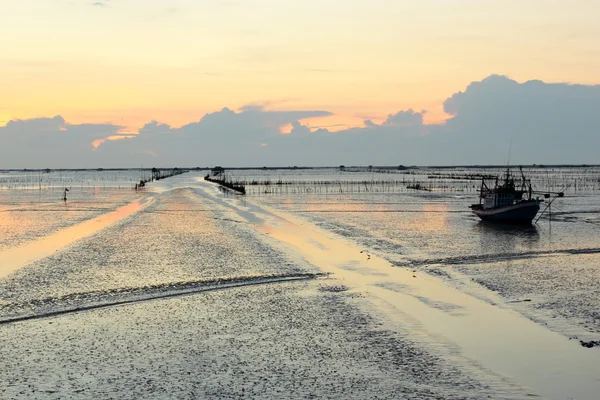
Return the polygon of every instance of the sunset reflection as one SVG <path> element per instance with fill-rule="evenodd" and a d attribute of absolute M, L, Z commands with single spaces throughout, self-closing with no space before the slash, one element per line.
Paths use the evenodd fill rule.
<path fill-rule="evenodd" d="M 448 216 L 448 206 L 445 204 L 424 204 L 421 212 L 411 213 L 409 219 L 403 225 L 403 227 L 420 231 L 425 231 L 429 232 L 438 231 L 444 231 L 448 230 L 447 222 Z"/>

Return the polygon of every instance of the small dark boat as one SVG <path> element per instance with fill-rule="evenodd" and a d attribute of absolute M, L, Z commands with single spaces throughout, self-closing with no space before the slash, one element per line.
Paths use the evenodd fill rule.
<path fill-rule="evenodd" d="M 521 169 L 520 188 L 515 183 L 515 179 L 511 176 L 509 168 L 501 181 L 496 176 L 494 187 L 488 184 L 491 179 L 483 177 L 480 192 L 480 200 L 479 204 L 474 204 L 470 206 L 474 214 L 486 221 L 495 221 L 530 224 L 537 214 L 540 208 L 540 203 L 544 201 L 538 197 L 533 198 L 534 190 L 533 192 L 530 180 L 526 179 Z"/>

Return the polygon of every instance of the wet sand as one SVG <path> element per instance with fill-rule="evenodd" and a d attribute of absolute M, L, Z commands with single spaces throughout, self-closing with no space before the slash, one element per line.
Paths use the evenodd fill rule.
<path fill-rule="evenodd" d="M 519 398 L 509 386 L 492 388 L 448 362 L 421 348 L 412 341 L 408 331 L 390 331 L 360 310 L 351 294 L 318 290 L 329 283 L 319 281 L 312 283 L 287 283 L 221 290 L 175 299 L 146 302 L 56 318 L 13 324 L 1 328 L 4 340 L 0 349 L 6 372 L 2 377 L 2 396 L 9 398 L 238 398 L 246 396 L 265 398 L 379 398 L 450 399 Z"/>
<path fill-rule="evenodd" d="M 594 192 L 571 194 L 554 202 L 551 224 L 545 214 L 538 224 L 525 227 L 500 224 L 490 224 L 478 220 L 467 208 L 474 198 L 460 193 L 431 193 L 388 194 L 384 193 L 368 194 L 291 197 L 278 196 L 262 197 L 261 201 L 278 210 L 296 216 L 370 250 L 399 268 L 406 268 L 441 278 L 447 284 L 492 304 L 509 307 L 552 330 L 576 341 L 600 340 L 600 319 L 598 313 L 600 306 L 600 267 L 597 261 L 600 254 L 599 195 Z"/>
<path fill-rule="evenodd" d="M 147 197 L 144 201 L 138 200 L 109 212 L 62 229 L 34 241 L 4 251 L 0 253 L 0 278 L 6 276 L 24 266 L 33 262 L 38 259 L 44 258 L 76 241 L 80 240 L 95 233 L 145 207 L 153 199 Z"/>
<path fill-rule="evenodd" d="M 238 398 L 242 397 L 283 398 L 382 398 L 457 399 L 592 398 L 599 390 L 596 370 L 599 352 L 591 352 L 506 308 L 498 307 L 446 285 L 444 281 L 409 269 L 394 268 L 386 259 L 360 252 L 362 248 L 294 216 L 236 197 L 224 197 L 214 185 L 196 181 L 192 175 L 165 180 L 152 203 L 90 235 L 80 235 L 49 256 L 39 258 L 0 279 L 0 356 L 7 368 L 0 380 L 0 397 L 13 398 Z M 5 322 L 20 317 L 29 318 L 20 322 Z"/>
<path fill-rule="evenodd" d="M 8 250 L 42 238 L 68 227 L 105 214 L 141 198 L 139 194 L 129 189 L 74 188 L 70 193 L 66 203 L 61 200 L 63 192 L 53 189 L 32 190 L 8 189 L 0 189 L 0 243 L 0 251 Z"/>
<path fill-rule="evenodd" d="M 429 334 L 435 335 L 436 342 L 442 338 L 450 345 L 458 345 L 461 354 L 483 366 L 513 379 L 547 398 L 559 399 L 576 398 L 593 398 L 600 389 L 598 374 L 600 362 L 600 353 L 590 351 L 580 346 L 578 341 L 570 341 L 562 335 L 551 331 L 518 314 L 508 307 L 502 307 L 503 300 L 496 295 L 495 301 L 485 301 L 449 286 L 436 277 L 405 268 L 394 268 L 389 261 L 366 252 L 353 244 L 313 226 L 307 226 L 305 221 L 261 206 L 251 205 L 233 198 L 226 200 L 233 208 L 240 207 L 240 216 L 251 212 L 259 230 L 289 245 L 294 251 L 303 255 L 313 264 L 342 280 L 345 284 L 361 293 L 367 293 L 378 302 L 387 304 L 387 317 L 401 325 L 407 314 L 419 322 Z M 494 293 L 488 293 L 486 300 L 494 298 Z"/>

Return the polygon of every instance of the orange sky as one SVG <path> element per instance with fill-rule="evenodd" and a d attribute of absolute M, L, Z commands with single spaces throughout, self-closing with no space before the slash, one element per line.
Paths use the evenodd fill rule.
<path fill-rule="evenodd" d="M 405 109 L 426 110 L 425 121 L 434 124 L 444 120 L 442 101 L 466 86 L 493 73 L 504 74 L 519 81 L 538 79 L 553 82 L 598 83 L 597 72 L 600 68 L 600 27 L 597 23 L 600 2 L 583 0 L 569 2 L 549 0 L 486 2 L 472 0 L 401 2 L 389 0 L 344 2 L 308 0 L 295 4 L 272 0 L 227 2 L 179 0 L 175 1 L 159 0 L 150 3 L 140 0 L 106 1 L 104 8 L 87 2 L 23 0 L 7 5 L 0 21 L 0 36 L 10 39 L 0 42 L 0 126 L 11 120 L 60 115 L 71 123 L 112 123 L 128 127 L 124 132 L 133 132 L 152 119 L 178 126 L 200 119 L 204 114 L 228 107 L 234 110 L 247 104 L 264 104 L 272 110 L 328 110 L 336 115 L 306 122 L 312 126 L 333 125 L 358 126 L 367 118 L 380 123 L 389 114 Z"/>

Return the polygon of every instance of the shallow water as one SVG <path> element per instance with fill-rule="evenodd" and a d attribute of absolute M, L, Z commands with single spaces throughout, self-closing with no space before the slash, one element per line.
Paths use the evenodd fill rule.
<path fill-rule="evenodd" d="M 63 201 L 63 189 L 0 189 L 0 251 L 15 247 L 48 235 L 58 230 L 98 216 L 114 210 L 139 198 L 140 194 L 131 189 L 105 188 L 93 187 L 95 188 L 72 188 L 68 195 L 68 201 Z"/>
<path fill-rule="evenodd" d="M 488 225 L 478 222 L 466 208 L 475 198 L 463 192 L 396 192 L 255 194 L 243 197 L 220 192 L 215 185 L 202 182 L 202 173 L 189 173 L 154 183 L 142 192 L 102 189 L 95 196 L 86 188 L 73 195 L 73 207 L 82 214 L 65 213 L 49 189 L 34 201 L 30 191 L 5 190 L 0 202 L 14 221 L 39 218 L 50 223 L 25 222 L 13 241 L 0 248 L 0 258 L 52 237 L 73 230 L 52 252 L 22 263 L 0 281 L 0 356 L 8 367 L 0 382 L 0 393 L 7 398 L 108 398 L 281 397 L 406 398 L 551 398 L 594 398 L 598 383 L 592 376 L 600 360 L 598 348 L 583 349 L 573 337 L 592 340 L 598 332 L 598 233 L 597 196 L 593 190 L 556 201 L 551 225 L 546 218 L 530 228 Z M 86 224 L 138 199 L 144 205 L 84 235 Z M 325 179 L 328 173 L 291 171 L 287 176 L 298 180 Z"/>
<path fill-rule="evenodd" d="M 429 345 L 444 344 L 444 351 L 458 346 L 457 353 L 485 368 L 504 374 L 547 398 L 593 398 L 593 393 L 600 389 L 596 371 L 600 356 L 597 352 L 589 352 L 578 344 L 519 315 L 506 301 L 489 291 L 481 298 L 465 295 L 467 291 L 474 292 L 480 287 L 476 285 L 463 285 L 460 291 L 450 287 L 436 277 L 424 275 L 412 268 L 395 268 L 388 261 L 349 241 L 345 241 L 326 230 L 319 230 L 288 214 L 269 211 L 258 205 L 250 205 L 248 200 L 227 199 L 228 203 L 243 217 L 250 213 L 259 230 L 288 245 L 292 251 L 304 255 L 308 261 L 333 275 L 360 293 L 368 293 L 369 300 L 376 304 L 379 314 L 385 310 L 388 321 L 397 326 L 404 326 L 407 315 L 425 329 Z"/>
<path fill-rule="evenodd" d="M 527 227 L 481 222 L 467 207 L 477 200 L 476 194 L 470 196 L 463 193 L 413 191 L 405 193 L 369 193 L 286 195 L 263 195 L 255 197 L 262 203 L 281 211 L 289 212 L 352 241 L 392 262 L 396 266 L 421 270 L 447 279 L 450 284 L 460 286 L 464 280 L 473 280 L 487 288 L 502 295 L 506 301 L 529 299 L 527 316 L 542 321 L 570 337 L 584 337 L 590 340 L 600 336 L 600 296 L 600 205 L 600 192 L 591 191 L 574 193 L 553 202 L 551 208 L 552 214 L 545 213 L 538 223 Z"/>

